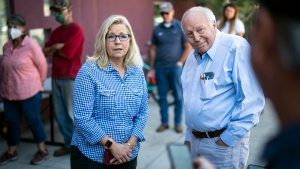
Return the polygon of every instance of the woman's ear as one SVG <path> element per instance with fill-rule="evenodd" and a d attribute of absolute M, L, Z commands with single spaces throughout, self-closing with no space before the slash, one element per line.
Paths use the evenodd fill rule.
<path fill-rule="evenodd" d="M 24 34 L 26 30 L 26 26 L 24 26 L 21 28 L 21 32 Z"/>

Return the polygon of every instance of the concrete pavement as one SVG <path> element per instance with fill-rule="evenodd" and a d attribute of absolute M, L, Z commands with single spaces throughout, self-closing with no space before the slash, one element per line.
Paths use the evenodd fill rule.
<path fill-rule="evenodd" d="M 184 143 L 184 133 L 179 134 L 174 131 L 173 117 L 173 106 L 170 106 L 169 114 L 170 116 L 170 128 L 162 133 L 157 133 L 155 130 L 160 124 L 159 106 L 150 96 L 149 101 L 149 117 L 144 132 L 147 141 L 141 143 L 141 149 L 138 158 L 138 165 L 137 169 L 171 169 L 167 153 L 166 144 L 170 142 L 175 142 Z M 250 155 L 248 160 L 248 164 L 259 164 L 263 165 L 265 162 L 259 160 L 260 153 L 263 149 L 264 143 L 278 131 L 278 123 L 276 118 L 274 115 L 274 110 L 272 104 L 267 100 L 264 112 L 261 116 L 259 125 L 255 128 L 251 130 L 250 147 Z M 62 157 L 56 157 L 52 156 L 53 152 L 60 147 L 58 146 L 47 145 L 47 148 L 51 155 L 49 159 L 42 164 L 37 166 L 30 165 L 29 162 L 33 156 L 36 150 L 36 145 L 33 143 L 21 142 L 18 148 L 19 160 L 12 162 L 0 167 L 2 169 L 69 169 L 70 167 L 69 154 Z M 0 153 L 4 152 L 7 148 L 6 141 L 0 138 Z M 62 142 L 62 137 L 58 130 L 57 125 L 55 125 L 55 136 L 57 142 Z M 26 137 L 31 138 L 32 136 L 29 131 L 22 131 L 22 137 Z M 49 122 L 45 121 L 45 127 L 48 134 L 48 138 L 50 138 Z M 185 130 L 185 125 L 182 126 Z M 184 115 L 183 117 L 183 123 L 184 121 Z"/>

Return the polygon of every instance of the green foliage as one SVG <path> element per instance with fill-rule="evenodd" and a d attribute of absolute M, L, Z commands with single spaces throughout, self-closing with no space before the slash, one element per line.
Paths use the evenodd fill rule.
<path fill-rule="evenodd" d="M 0 45 L 1 49 L 2 47 L 3 46 L 6 41 L 7 43 L 8 38 L 6 22 L 8 11 L 7 12 L 8 6 L 7 8 L 8 1 L 6 0 L 0 0 Z M 0 55 L 4 54 L 3 53 L 3 52 L 4 51 L 0 50 Z"/>
<path fill-rule="evenodd" d="M 247 40 L 250 32 L 251 24 L 254 12 L 258 7 L 256 0 L 194 0 L 195 4 L 199 5 L 206 6 L 213 10 L 217 19 L 221 17 L 223 7 L 226 3 L 230 3 L 228 2 L 234 3 L 237 5 L 239 12 L 239 18 L 244 22 L 245 26 L 246 32 L 244 36 Z"/>

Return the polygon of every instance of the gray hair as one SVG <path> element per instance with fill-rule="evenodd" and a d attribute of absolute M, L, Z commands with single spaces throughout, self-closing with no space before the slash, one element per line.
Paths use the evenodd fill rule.
<path fill-rule="evenodd" d="M 125 57 L 125 68 L 131 67 L 139 64 L 138 51 L 138 47 L 136 43 L 135 37 L 130 24 L 128 20 L 122 15 L 112 15 L 106 19 L 103 23 L 96 37 L 94 56 L 88 57 L 87 56 L 86 62 L 96 62 L 100 69 L 106 69 L 106 68 L 108 64 L 108 57 L 106 49 L 106 35 L 110 26 L 114 24 L 122 24 L 126 26 L 129 34 L 131 35 L 129 49 Z"/>
<path fill-rule="evenodd" d="M 192 12 L 200 12 L 198 13 L 203 12 L 205 16 L 205 17 L 209 22 L 211 26 L 212 26 L 215 21 L 216 23 L 216 18 L 214 14 L 210 8 L 199 6 L 194 6 L 196 7 L 192 7 L 187 10 L 183 15 L 182 20 L 183 20 L 187 13 Z M 183 31 L 183 28 L 182 29 Z"/>
<path fill-rule="evenodd" d="M 282 57 L 283 62 L 286 66 L 295 70 L 300 74 L 300 48 L 298 42 L 299 44 L 300 36 L 300 22 L 296 20 L 290 18 L 282 17 L 277 17 L 275 22 L 277 22 L 277 28 L 274 28 L 278 31 L 277 35 L 278 47 L 280 53 Z"/>

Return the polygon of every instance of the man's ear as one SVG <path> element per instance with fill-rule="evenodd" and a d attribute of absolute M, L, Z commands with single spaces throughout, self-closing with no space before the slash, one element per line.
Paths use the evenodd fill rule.
<path fill-rule="evenodd" d="M 171 13 L 174 17 L 175 13 L 175 10 L 174 9 L 170 9 L 172 10 L 168 13 Z"/>
<path fill-rule="evenodd" d="M 212 25 L 216 33 L 217 31 L 217 25 L 215 19 L 213 22 L 213 25 Z"/>

